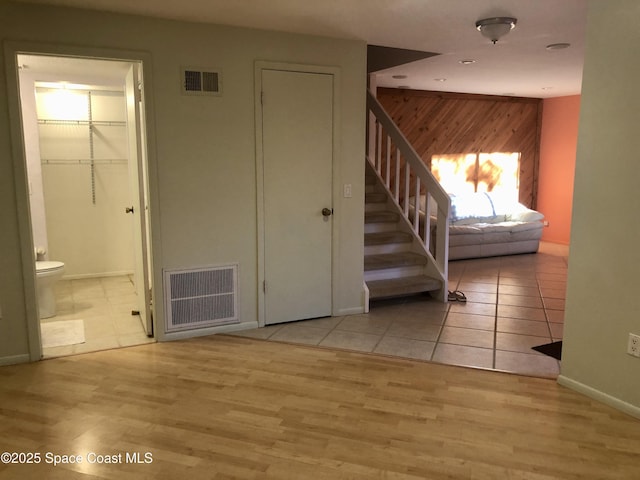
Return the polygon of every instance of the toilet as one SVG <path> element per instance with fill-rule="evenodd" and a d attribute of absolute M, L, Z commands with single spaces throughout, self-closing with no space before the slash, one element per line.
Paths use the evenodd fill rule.
<path fill-rule="evenodd" d="M 53 290 L 53 286 L 62 276 L 64 272 L 64 263 L 57 261 L 36 261 L 36 282 L 38 294 L 39 314 L 41 319 L 53 317 L 56 313 L 56 301 Z"/>

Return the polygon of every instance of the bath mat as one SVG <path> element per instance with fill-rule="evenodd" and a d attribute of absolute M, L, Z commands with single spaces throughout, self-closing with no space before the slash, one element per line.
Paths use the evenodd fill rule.
<path fill-rule="evenodd" d="M 532 347 L 532 349 L 544 354 L 552 357 L 557 360 L 561 360 L 562 346 L 563 341 L 558 341 L 538 346 Z"/>
<path fill-rule="evenodd" d="M 69 320 L 67 321 L 57 321 L 41 323 L 42 348 L 64 346 L 78 344 L 85 342 L 84 324 L 83 320 Z"/>

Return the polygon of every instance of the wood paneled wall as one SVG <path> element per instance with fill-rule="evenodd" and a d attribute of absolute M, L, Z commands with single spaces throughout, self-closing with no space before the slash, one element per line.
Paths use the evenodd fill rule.
<path fill-rule="evenodd" d="M 520 173 L 520 201 L 533 209 L 536 205 L 542 100 L 530 98 L 493 96 L 380 88 L 376 91 L 378 99 L 411 143 L 428 167 L 433 155 L 470 153 L 521 152 Z"/>

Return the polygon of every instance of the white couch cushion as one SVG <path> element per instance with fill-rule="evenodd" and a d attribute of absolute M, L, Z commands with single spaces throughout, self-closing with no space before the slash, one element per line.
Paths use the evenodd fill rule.
<path fill-rule="evenodd" d="M 521 205 L 521 209 L 513 212 L 509 215 L 506 216 L 507 220 L 518 222 L 539 222 L 544 219 L 544 215 L 537 211 L 529 209 L 523 205 Z"/>
<path fill-rule="evenodd" d="M 542 222 L 535 222 L 503 222 L 495 224 L 479 223 L 473 225 L 455 226 L 450 226 L 450 233 L 449 242 L 450 246 L 467 245 L 514 242 L 528 240 L 540 240 L 543 228 Z"/>
<path fill-rule="evenodd" d="M 531 222 L 541 220 L 545 217 L 539 212 L 530 209 L 513 199 L 512 195 L 506 195 L 492 192 L 486 194 L 491 201 L 493 205 L 495 215 L 498 216 L 504 215 L 504 220 L 518 222 Z"/>
<path fill-rule="evenodd" d="M 498 194 L 491 192 L 477 192 L 457 195 L 450 193 L 451 203 L 450 222 L 452 226 L 460 226 L 480 224 L 498 224 L 504 222 L 536 222 L 544 219 L 544 214 L 528 208 L 524 205 L 514 200 L 511 195 Z M 424 214 L 425 208 L 425 195 L 420 195 L 420 213 Z M 437 214 L 437 204 L 432 200 L 430 215 L 434 218 Z M 415 203 L 415 197 L 409 197 L 409 208 L 413 212 Z"/>
<path fill-rule="evenodd" d="M 451 194 L 451 213 L 450 220 L 453 225 L 465 225 L 479 223 L 492 223 L 496 221 L 502 221 L 506 218 L 502 214 L 501 218 L 496 218 L 492 202 L 485 192 L 458 195 Z"/>

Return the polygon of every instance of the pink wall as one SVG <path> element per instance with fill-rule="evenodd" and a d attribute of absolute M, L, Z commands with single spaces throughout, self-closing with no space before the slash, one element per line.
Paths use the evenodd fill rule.
<path fill-rule="evenodd" d="M 543 110 L 540 149 L 540 155 L 537 205 L 536 209 L 544 214 L 550 225 L 544 229 L 542 240 L 550 242 L 568 245 L 570 240 L 571 215 L 579 115 L 580 101 L 580 95 L 547 99 L 543 100 Z"/>

